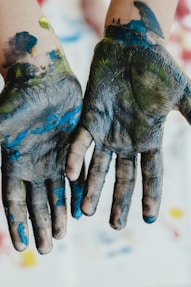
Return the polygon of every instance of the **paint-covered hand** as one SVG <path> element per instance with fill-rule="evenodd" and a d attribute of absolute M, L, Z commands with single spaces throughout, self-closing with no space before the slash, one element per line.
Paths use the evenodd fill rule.
<path fill-rule="evenodd" d="M 2 158 L 2 188 L 3 202 L 8 222 L 11 237 L 15 248 L 20 251 L 24 250 L 28 244 L 27 208 L 32 224 L 37 248 L 40 253 L 48 253 L 52 247 L 52 236 L 57 239 L 62 238 L 66 231 L 66 219 L 67 215 L 65 193 L 65 164 L 68 147 L 71 134 L 79 119 L 82 107 L 81 87 L 74 76 L 71 72 L 66 60 L 59 50 L 49 52 L 50 60 L 48 67 L 37 68 L 36 66 L 26 63 L 22 63 L 12 64 L 8 72 L 5 88 L 0 96 L 0 134 Z M 83 185 L 83 173 L 78 180 L 70 183 L 71 189 L 71 207 L 72 215 L 78 219 L 81 215 L 80 205 L 82 197 Z"/>
<path fill-rule="evenodd" d="M 116 153 L 116 174 L 110 220 L 111 226 L 116 229 L 122 229 L 126 224 L 127 218 L 135 183 L 137 154 L 140 153 L 143 185 L 143 217 L 146 223 L 153 223 L 157 217 L 161 198 L 163 165 L 162 160 L 162 146 L 163 126 L 167 115 L 173 108 L 178 108 L 191 124 L 191 87 L 186 76 L 180 70 L 163 46 L 159 44 L 159 37 L 148 37 L 143 28 L 138 30 L 133 30 L 126 26 L 117 25 L 107 27 L 105 38 L 96 46 L 85 97 L 81 119 L 78 127 L 75 141 L 71 144 L 67 165 L 67 176 L 73 180 L 78 177 L 85 153 L 91 142 L 95 141 L 95 147 L 89 169 L 85 186 L 85 195 L 82 205 L 82 210 L 86 215 L 91 215 L 95 212 L 101 192 L 113 153 Z M 141 26 L 140 21 L 135 21 L 134 25 Z"/>

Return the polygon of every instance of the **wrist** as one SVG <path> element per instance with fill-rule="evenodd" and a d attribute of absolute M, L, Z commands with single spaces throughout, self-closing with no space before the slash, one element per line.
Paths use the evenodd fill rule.
<path fill-rule="evenodd" d="M 60 50 L 62 54 L 64 53 L 61 44 L 55 34 L 53 30 L 44 16 L 36 1 L 32 0 L 20 0 L 17 4 L 10 0 L 2 1 L 1 5 L 0 14 L 0 22 L 4 28 L 1 32 L 0 37 L 0 73 L 5 77 L 9 68 L 13 65 L 17 63 L 27 63 L 32 64 L 38 67 L 44 66 L 48 65 L 49 61 L 48 53 L 54 50 Z"/>
<path fill-rule="evenodd" d="M 156 1 L 148 0 L 144 1 L 122 0 L 111 0 L 105 22 L 105 26 L 116 25 L 125 25 L 131 22 L 132 20 L 139 21 L 141 20 L 147 27 L 147 31 L 152 31 L 156 26 L 158 31 L 159 26 L 162 33 L 160 33 L 161 38 L 167 41 L 169 35 L 172 22 L 176 8 L 178 0 L 168 0 L 164 2 L 160 0 L 154 0 Z"/>

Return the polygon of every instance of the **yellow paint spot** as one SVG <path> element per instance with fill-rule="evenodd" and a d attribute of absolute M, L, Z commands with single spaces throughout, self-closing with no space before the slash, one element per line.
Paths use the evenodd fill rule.
<path fill-rule="evenodd" d="M 37 50 L 37 46 L 34 46 L 31 51 L 31 56 L 35 56 L 33 55 L 35 54 Z"/>
<path fill-rule="evenodd" d="M 178 208 L 173 208 L 169 209 L 169 215 L 174 218 L 177 219 L 178 219 L 182 218 L 184 213 L 182 209 Z"/>
<path fill-rule="evenodd" d="M 50 28 L 48 20 L 44 17 L 42 17 L 39 19 L 39 23 L 41 27 L 45 29 L 49 29 Z"/>
<path fill-rule="evenodd" d="M 35 254 L 32 250 L 28 249 L 30 250 L 27 250 L 22 253 L 21 254 L 22 258 L 21 262 L 21 266 L 26 267 L 33 267 L 37 265 L 37 259 Z"/>

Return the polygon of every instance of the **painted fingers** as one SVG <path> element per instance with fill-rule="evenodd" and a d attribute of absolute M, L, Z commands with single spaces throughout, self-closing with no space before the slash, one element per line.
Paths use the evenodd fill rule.
<path fill-rule="evenodd" d="M 163 165 L 161 151 L 160 149 L 156 149 L 154 150 L 142 153 L 141 156 L 142 179 L 143 183 L 143 197 L 142 201 L 143 213 L 143 218 L 146 223 L 153 223 L 157 218 L 160 206 L 162 191 L 163 168 Z"/>
<path fill-rule="evenodd" d="M 118 230 L 122 229 L 126 226 L 129 209 L 131 204 L 131 200 L 134 188 L 136 176 L 136 165 L 137 160 L 136 158 L 136 154 L 134 154 L 124 157 L 125 156 L 118 155 L 116 161 L 116 176 L 114 188 L 113 199 L 110 218 L 110 223 L 111 227 Z"/>
<path fill-rule="evenodd" d="M 52 237 L 59 239 L 63 238 L 66 233 L 67 212 L 65 194 L 65 185 L 64 180 L 62 177 L 45 181 L 39 180 L 31 182 L 25 182 L 17 178 L 10 178 L 4 175 L 3 174 L 2 187 L 3 202 L 8 223 L 9 229 L 13 244 L 16 250 L 21 251 L 25 250 L 28 246 L 29 242 L 28 226 L 27 221 L 27 215 L 29 212 L 29 218 L 31 219 L 36 246 L 40 254 L 45 254 L 50 252 L 52 248 Z"/>
<path fill-rule="evenodd" d="M 129 154 L 119 153 L 116 159 L 116 167 L 115 180 L 112 204 L 110 218 L 110 223 L 111 227 L 118 230 L 123 229 L 126 225 L 132 197 L 135 185 L 137 165 L 137 154 L 133 153 Z M 143 218 L 146 223 L 153 223 L 157 218 L 161 200 L 162 188 L 162 173 L 163 169 L 162 158 L 160 149 L 156 149 L 141 153 L 142 184 L 143 188 L 142 210 L 143 214 Z M 108 171 L 112 156 L 112 152 L 108 149 L 98 148 L 96 145 L 94 150 L 88 171 L 84 191 L 84 197 L 81 205 L 81 209 L 84 214 L 90 216 L 95 213 Z M 78 170 L 79 170 L 86 153 L 91 138 L 87 131 L 82 129 L 79 136 L 76 140 L 74 144 L 71 145 L 71 155 L 69 152 L 68 163 L 68 176 L 75 174 L 77 170 L 76 166 L 73 167 L 75 171 L 72 171 L 72 162 L 75 162 L 75 157 L 78 164 Z M 86 134 L 90 138 L 87 142 Z"/>
<path fill-rule="evenodd" d="M 13 178 L 12 179 L 7 176 L 3 174 L 2 177 L 2 194 L 3 202 L 8 223 L 10 235 L 14 246 L 16 250 L 21 251 L 25 250 L 28 245 L 28 237 L 29 239 L 27 220 L 26 194 L 26 190 L 23 181 Z"/>

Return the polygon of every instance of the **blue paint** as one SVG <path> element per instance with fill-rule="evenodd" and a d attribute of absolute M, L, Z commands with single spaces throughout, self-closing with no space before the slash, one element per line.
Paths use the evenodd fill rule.
<path fill-rule="evenodd" d="M 15 161 L 20 157 L 20 153 L 19 150 L 13 149 L 12 148 L 11 158 L 14 162 Z"/>
<path fill-rule="evenodd" d="M 72 130 L 79 120 L 80 116 L 77 116 L 76 118 L 77 113 L 79 113 L 82 107 L 82 105 L 77 106 L 74 110 L 70 111 L 65 114 L 61 116 L 61 115 L 54 114 L 47 117 L 46 122 L 46 124 L 37 128 L 36 129 L 31 131 L 32 134 L 37 134 L 41 135 L 58 127 L 64 125 L 62 126 L 67 126 L 62 128 L 62 131 L 71 130 Z"/>
<path fill-rule="evenodd" d="M 56 53 L 53 49 L 49 54 L 50 55 L 50 59 L 53 60 L 57 59 L 58 58 Z"/>
<path fill-rule="evenodd" d="M 9 217 L 10 222 L 14 223 L 15 219 L 13 214 L 10 214 Z"/>
<path fill-rule="evenodd" d="M 28 132 L 29 128 L 25 130 L 18 134 L 15 139 L 11 142 L 9 142 L 10 135 L 5 138 L 5 142 L 6 148 L 11 148 L 16 146 L 20 144 L 21 142 L 26 136 Z"/>
<path fill-rule="evenodd" d="M 25 56 L 25 53 L 32 53 L 33 46 L 34 47 L 37 43 L 37 38 L 34 36 L 29 34 L 28 32 L 24 31 L 25 32 L 16 33 L 14 37 L 10 39 L 8 43 L 12 46 L 13 46 L 15 50 L 20 52 L 21 54 L 22 52 L 22 56 Z"/>
<path fill-rule="evenodd" d="M 73 202 L 72 207 L 73 207 L 72 214 L 74 218 L 78 219 L 82 216 L 81 205 L 83 197 L 83 190 L 82 186 L 76 185 L 77 184 L 73 184 L 71 185 L 72 193 L 72 204 Z"/>
<path fill-rule="evenodd" d="M 154 216 L 146 217 L 144 216 L 143 218 L 146 223 L 150 224 L 156 221 L 156 217 Z"/>
<path fill-rule="evenodd" d="M 134 5 L 138 8 L 143 24 L 148 31 L 151 31 L 158 35 L 159 37 L 164 38 L 164 36 L 160 26 L 155 15 L 151 9 L 150 9 L 148 5 L 142 2 L 136 1 L 134 1 Z"/>
<path fill-rule="evenodd" d="M 143 34 L 146 34 L 147 32 L 147 30 L 144 25 L 142 21 L 143 20 L 132 20 L 126 25 L 125 25 L 128 29 L 138 31 Z"/>
<path fill-rule="evenodd" d="M 132 252 L 132 248 L 128 246 L 124 246 L 124 247 L 117 249 L 119 250 L 109 252 L 108 255 L 108 257 L 115 257 L 116 256 L 125 254 L 125 255 L 131 252 Z"/>
<path fill-rule="evenodd" d="M 15 147 L 19 145 L 20 143 L 21 145 L 22 140 L 26 137 L 28 132 L 30 128 L 27 128 L 27 129 L 19 133 L 16 137 L 12 142 L 9 142 L 10 135 L 8 135 L 5 139 L 5 146 L 7 149 L 11 149 L 11 158 L 14 162 L 15 161 L 20 157 L 20 153 L 18 149 L 16 148 Z"/>
<path fill-rule="evenodd" d="M 116 40 L 121 41 L 129 45 L 140 45 L 145 47 L 149 47 L 153 44 L 148 40 L 147 33 L 148 31 L 141 20 L 132 20 L 132 21 L 125 25 L 115 26 L 108 26 L 105 33 L 106 37 L 111 37 L 111 38 Z"/>
<path fill-rule="evenodd" d="M 25 234 L 25 227 L 23 222 L 19 223 L 19 224 L 17 229 L 18 233 L 21 243 L 26 244 L 24 245 L 28 245 L 28 239 L 26 235 Z"/>
<path fill-rule="evenodd" d="M 60 126 L 63 126 L 60 131 L 65 131 L 69 130 L 69 131 L 73 129 L 79 120 L 80 116 L 76 115 L 81 111 L 82 105 L 78 105 L 74 110 L 68 112 L 64 115 L 63 116 L 55 114 L 48 116 L 46 120 L 46 124 L 35 129 L 31 131 L 31 134 L 43 135 L 43 134 L 52 130 Z M 9 139 L 10 139 L 10 135 L 6 136 L 5 139 L 5 145 L 6 149 L 10 149 L 11 150 L 10 154 L 11 160 L 16 161 L 20 156 L 20 152 L 18 148 L 15 147 L 19 146 L 24 139 L 27 135 L 31 127 L 30 127 L 25 130 L 21 132 L 17 135 L 15 139 L 10 142 Z M 53 55 L 52 53 L 52 57 L 54 57 Z"/>
<path fill-rule="evenodd" d="M 81 38 L 82 34 L 83 33 L 78 32 L 80 33 L 76 33 L 74 34 L 69 36 L 65 36 L 59 37 L 59 40 L 63 43 L 71 42 L 75 42 L 79 40 Z"/>
<path fill-rule="evenodd" d="M 65 206 L 65 187 L 59 187 L 61 188 L 56 188 L 53 190 L 58 199 L 57 198 L 56 205 L 57 206 Z"/>

